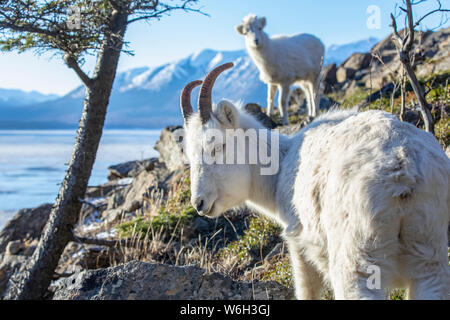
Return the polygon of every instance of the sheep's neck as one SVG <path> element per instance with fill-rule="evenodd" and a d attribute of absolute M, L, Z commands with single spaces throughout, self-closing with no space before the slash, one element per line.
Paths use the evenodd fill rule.
<path fill-rule="evenodd" d="M 263 33 L 262 39 L 263 43 L 263 44 L 262 48 L 257 49 L 250 46 L 248 46 L 249 52 L 255 62 L 262 67 L 266 66 L 265 65 L 263 61 L 272 60 L 272 54 L 273 56 L 271 43 L 267 34 Z"/>
<path fill-rule="evenodd" d="M 261 175 L 261 165 L 252 165 L 251 170 L 251 186 L 250 195 L 247 204 L 253 209 L 260 213 L 278 221 L 279 223 L 284 224 L 281 220 L 280 211 L 277 201 L 277 190 L 279 174 L 279 170 L 275 175 Z M 286 140 L 286 138 L 280 135 L 279 164 L 282 164 L 284 155 L 288 147 Z"/>

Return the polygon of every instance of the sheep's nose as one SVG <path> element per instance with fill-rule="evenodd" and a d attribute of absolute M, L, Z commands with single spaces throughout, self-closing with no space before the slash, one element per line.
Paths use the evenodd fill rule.
<path fill-rule="evenodd" d="M 204 203 L 203 199 L 197 199 L 194 203 L 194 207 L 197 211 L 198 212 L 200 213 L 203 209 Z"/>
<path fill-rule="evenodd" d="M 254 40 L 255 45 L 258 45 L 259 44 L 259 40 L 257 39 Z"/>

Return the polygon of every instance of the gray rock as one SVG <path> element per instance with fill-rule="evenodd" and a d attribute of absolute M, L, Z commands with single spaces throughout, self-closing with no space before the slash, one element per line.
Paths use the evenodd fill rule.
<path fill-rule="evenodd" d="M 16 240 L 8 243 L 6 247 L 6 254 L 9 255 L 16 255 L 21 251 L 25 249 L 25 247 L 24 243 L 20 240 Z"/>
<path fill-rule="evenodd" d="M 0 253 L 4 252 L 9 242 L 17 240 L 23 240 L 28 237 L 29 238 L 35 239 L 39 238 L 48 219 L 52 208 L 52 204 L 45 204 L 36 208 L 30 209 L 22 209 L 8 222 L 0 233 Z"/>
<path fill-rule="evenodd" d="M 136 177 L 142 170 L 150 171 L 154 168 L 155 164 L 158 160 L 157 158 L 153 158 L 140 161 L 139 160 L 135 161 L 131 161 L 111 166 L 107 169 L 109 170 L 108 179 L 111 180 L 120 179 L 128 177 Z"/>
<path fill-rule="evenodd" d="M 143 198 L 145 194 L 147 194 L 152 187 L 156 187 L 158 184 L 158 180 L 152 172 L 142 171 L 138 176 L 134 178 L 133 183 L 126 188 L 123 193 L 123 203 L 120 207 L 126 211 L 130 212 L 136 210 L 142 206 Z"/>
<path fill-rule="evenodd" d="M 5 291 L 7 287 L 10 277 L 26 262 L 27 258 L 26 256 L 18 255 L 3 255 L 5 256 L 0 255 L 0 298 L 1 299 L 4 297 Z"/>
<path fill-rule="evenodd" d="M 107 225 L 117 223 L 123 216 L 125 212 L 124 210 L 117 208 L 119 209 L 115 209 L 107 210 L 106 211 L 102 213 L 102 219 Z"/>
<path fill-rule="evenodd" d="M 197 232 L 201 234 L 206 233 L 209 231 L 210 227 L 209 223 L 205 219 L 201 217 L 196 217 L 198 218 L 195 218 L 192 224 L 192 226 Z"/>
<path fill-rule="evenodd" d="M 369 66 L 372 59 L 372 55 L 369 53 L 353 53 L 347 60 L 341 64 L 341 68 L 342 67 L 349 69 L 352 69 L 356 71 L 358 70 L 367 68 Z"/>
<path fill-rule="evenodd" d="M 154 189 L 165 189 L 168 178 L 183 168 L 172 172 L 167 170 L 163 163 L 158 163 L 153 170 L 148 172 L 144 170 L 137 175 L 130 184 L 116 189 L 109 193 L 106 199 L 107 206 L 104 211 L 101 212 L 101 219 L 108 224 L 116 222 L 121 218 L 123 214 L 137 211 L 143 207 L 145 201 L 144 199 L 149 196 Z"/>
<path fill-rule="evenodd" d="M 102 184 L 98 186 L 89 186 L 87 189 L 85 196 L 87 198 L 95 198 L 104 197 L 108 196 L 112 191 L 125 187 L 121 184 L 119 180 L 111 180 L 104 184 Z"/>
<path fill-rule="evenodd" d="M 319 108 L 321 110 L 327 110 L 331 108 L 337 104 L 336 101 L 335 101 L 330 98 L 326 96 L 322 96 L 320 97 Z"/>
<path fill-rule="evenodd" d="M 338 82 L 336 72 L 337 74 L 337 67 L 335 63 L 334 63 L 323 67 L 322 71 L 322 75 L 323 89 L 325 94 L 331 92 L 336 86 Z"/>
<path fill-rule="evenodd" d="M 349 80 L 353 79 L 358 71 L 365 68 L 369 67 L 370 63 L 372 59 L 372 55 L 369 53 L 355 53 L 348 58 L 345 62 L 341 64 L 336 73 L 337 81 L 341 83 Z"/>
<path fill-rule="evenodd" d="M 339 67 L 336 74 L 337 80 L 339 83 L 343 83 L 347 81 L 352 79 L 355 75 L 356 74 L 356 70 L 343 67 Z"/>
<path fill-rule="evenodd" d="M 128 186 L 126 187 L 119 188 L 110 193 L 106 199 L 107 205 L 106 210 L 108 211 L 109 210 L 118 208 L 124 204 L 126 199 L 126 195 L 130 187 Z"/>
<path fill-rule="evenodd" d="M 285 135 L 291 136 L 294 135 L 299 132 L 302 128 L 306 126 L 308 122 L 310 122 L 312 118 L 311 119 L 307 119 L 307 121 L 300 123 L 285 126 L 281 126 L 277 128 L 279 131 L 281 133 Z"/>
<path fill-rule="evenodd" d="M 253 103 L 249 103 L 244 107 L 247 112 L 248 113 L 252 115 L 259 121 L 267 128 L 272 129 L 276 127 L 278 125 L 269 117 L 268 117 L 261 107 L 257 104 Z"/>
<path fill-rule="evenodd" d="M 128 212 L 133 212 L 141 208 L 142 207 L 142 203 L 141 202 L 136 200 L 132 200 L 131 204 L 127 207 L 124 209 Z"/>
<path fill-rule="evenodd" d="M 415 42 L 412 51 L 415 55 L 415 69 L 417 77 L 427 77 L 434 74 L 450 70 L 450 56 L 448 53 L 448 44 L 450 37 L 450 27 L 434 32 L 429 31 L 425 32 L 416 32 L 415 37 Z M 392 39 L 392 35 L 389 36 L 377 44 L 371 51 L 381 59 L 373 59 L 370 67 L 361 70 L 358 81 L 364 83 L 366 87 L 371 87 L 374 89 L 382 88 L 385 84 L 396 80 L 397 75 L 393 74 L 393 70 L 399 70 L 401 64 Z"/>
<path fill-rule="evenodd" d="M 274 282 L 238 282 L 218 273 L 208 274 L 201 268 L 193 266 L 187 266 L 181 267 L 162 264 L 155 264 L 133 261 L 123 265 L 110 268 L 84 271 L 65 279 L 56 287 L 53 299 L 58 300 L 174 300 L 182 299 L 193 300 L 220 300 L 225 299 L 236 300 L 269 299 L 281 300 L 293 298 L 293 291 Z"/>

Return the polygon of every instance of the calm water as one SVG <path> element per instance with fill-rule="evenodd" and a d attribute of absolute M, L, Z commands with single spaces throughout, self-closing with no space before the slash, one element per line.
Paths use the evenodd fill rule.
<path fill-rule="evenodd" d="M 64 177 L 75 140 L 76 130 L 52 130 L 46 131 L 40 130 L 26 131 L 0 130 L 0 229 L 8 219 L 17 209 L 34 207 L 47 202 L 54 202 L 59 190 L 59 185 Z M 107 181 L 107 166 L 127 161 L 149 158 L 157 156 L 157 152 L 153 148 L 160 135 L 160 130 L 105 130 L 101 142 L 96 161 L 89 184 L 96 185 Z"/>

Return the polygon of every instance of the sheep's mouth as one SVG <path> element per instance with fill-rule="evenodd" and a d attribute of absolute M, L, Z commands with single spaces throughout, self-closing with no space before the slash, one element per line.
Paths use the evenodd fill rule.
<path fill-rule="evenodd" d="M 210 213 L 214 211 L 215 206 L 215 202 L 213 202 L 209 209 L 206 211 L 205 210 L 205 215 L 209 215 Z"/>
<path fill-rule="evenodd" d="M 214 217 L 214 214 L 213 214 L 215 210 L 215 201 L 214 201 L 211 206 L 210 206 L 208 210 L 202 211 L 202 214 L 201 215 L 209 217 Z"/>

